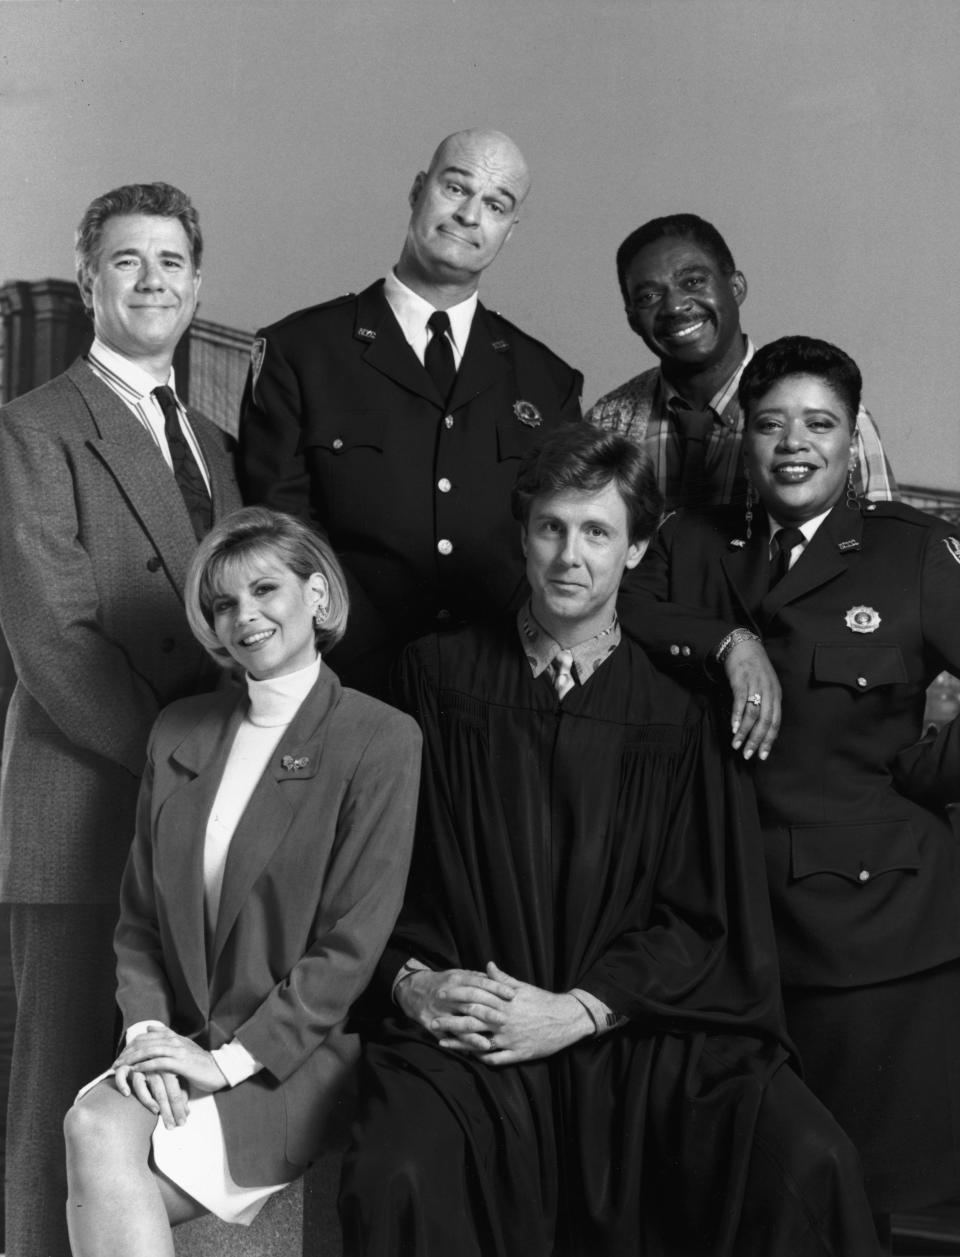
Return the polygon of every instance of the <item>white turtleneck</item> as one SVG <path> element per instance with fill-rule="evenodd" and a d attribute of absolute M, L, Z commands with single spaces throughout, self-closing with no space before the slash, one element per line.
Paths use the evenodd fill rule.
<path fill-rule="evenodd" d="M 212 935 L 215 931 L 225 866 L 234 833 L 249 800 L 282 736 L 302 702 L 317 680 L 321 663 L 319 657 L 306 668 L 275 678 L 259 681 L 247 675 L 247 688 L 250 705 L 232 744 L 206 826 L 203 865 L 205 902 L 208 928 Z"/>
<path fill-rule="evenodd" d="M 226 861 L 233 835 L 252 794 L 278 744 L 304 699 L 317 680 L 321 664 L 320 656 L 305 668 L 279 677 L 259 681 L 247 675 L 247 688 L 250 705 L 231 746 L 205 831 L 203 869 L 207 927 L 211 934 L 215 931 Z M 237 1038 L 211 1053 L 230 1086 L 235 1086 L 262 1067 Z"/>

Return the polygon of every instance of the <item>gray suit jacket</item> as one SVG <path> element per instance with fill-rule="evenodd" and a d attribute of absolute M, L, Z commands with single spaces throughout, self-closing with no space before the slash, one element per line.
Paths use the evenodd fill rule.
<path fill-rule="evenodd" d="M 203 695 L 175 704 L 160 715 L 150 743 L 133 844 L 123 884 L 117 934 L 118 1000 L 126 1026 L 155 1017 L 213 1050 L 237 1036 L 265 1070 L 238 1086 L 216 1093 L 232 1176 L 245 1186 L 287 1181 L 342 1132 L 358 1041 L 342 1027 L 348 1010 L 368 982 L 400 909 L 407 874 L 417 799 L 421 736 L 413 719 L 341 685 L 325 664 L 261 775 L 229 844 L 215 933 L 208 938 L 203 901 L 203 832 L 238 728 L 248 708 L 246 693 Z"/>
<path fill-rule="evenodd" d="M 8 715 L 0 792 L 0 897 L 11 903 L 114 903 L 133 831 L 136 797 L 149 731 L 160 709 L 175 698 L 216 686 L 219 672 L 186 627 L 182 596 L 186 568 L 197 543 L 180 492 L 158 449 L 115 394 L 79 359 L 65 373 L 0 410 L 0 621 L 19 676 Z M 240 505 L 223 434 L 199 415 L 189 415 L 209 469 L 215 519 Z"/>

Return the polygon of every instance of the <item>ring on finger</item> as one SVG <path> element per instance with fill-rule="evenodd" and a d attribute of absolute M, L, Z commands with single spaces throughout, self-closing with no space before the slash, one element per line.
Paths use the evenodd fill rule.
<path fill-rule="evenodd" d="M 752 705 L 758 708 L 762 705 L 762 697 L 759 692 L 755 692 L 747 697 L 747 702 Z"/>

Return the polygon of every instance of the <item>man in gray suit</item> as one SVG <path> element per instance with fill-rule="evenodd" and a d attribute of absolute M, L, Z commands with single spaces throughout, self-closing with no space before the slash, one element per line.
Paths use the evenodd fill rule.
<path fill-rule="evenodd" d="M 5 515 L 0 540 L 0 624 L 10 647 L 18 678 L 9 710 L 0 787 L 0 896 L 11 905 L 11 945 L 18 1006 L 7 1125 L 7 1257 L 68 1257 L 61 1121 L 78 1087 L 110 1063 L 115 1044 L 113 933 L 121 873 L 132 835 L 137 791 L 150 728 L 159 709 L 176 697 L 215 687 L 218 674 L 187 628 L 182 599 L 184 575 L 198 537 L 239 502 L 223 434 L 178 401 L 172 356 L 196 309 L 202 242 L 196 211 L 185 194 L 165 183 L 122 186 L 90 203 L 77 235 L 77 279 L 96 332 L 90 352 L 59 377 L 0 410 L 0 497 Z"/>

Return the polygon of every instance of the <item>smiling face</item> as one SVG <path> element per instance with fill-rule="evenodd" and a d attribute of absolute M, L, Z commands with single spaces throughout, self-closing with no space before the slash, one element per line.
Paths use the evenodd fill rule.
<path fill-rule="evenodd" d="M 628 298 L 627 311 L 631 327 L 662 362 L 700 371 L 729 363 L 731 374 L 743 357 L 739 309 L 747 293 L 746 280 L 739 270 L 725 276 L 713 256 L 695 242 L 682 238 L 664 237 L 644 247 L 626 268 L 623 281 Z"/>
<path fill-rule="evenodd" d="M 475 290 L 483 270 L 491 263 L 511 233 L 530 183 L 525 161 L 513 141 L 498 132 L 468 131 L 449 137 L 437 151 L 428 171 L 417 174 L 410 195 L 412 213 L 397 273 L 403 281 L 415 287 L 459 285 Z"/>
<path fill-rule="evenodd" d="M 767 510 L 779 524 L 800 524 L 827 511 L 840 499 L 855 455 L 853 420 L 836 391 L 822 378 L 810 375 L 795 375 L 782 378 L 751 406 L 745 421 L 744 450 L 747 470 Z"/>
<path fill-rule="evenodd" d="M 166 364 L 166 374 L 175 348 L 194 315 L 200 279 L 191 259 L 190 243 L 178 218 L 137 214 L 113 216 L 104 223 L 95 271 L 85 271 L 80 284 L 85 306 L 93 312 L 96 333 L 104 343 L 126 357 L 145 366 Z"/>
<path fill-rule="evenodd" d="M 604 630 L 612 619 L 623 569 L 636 567 L 646 547 L 646 542 L 634 543 L 629 540 L 627 506 L 614 480 L 601 489 L 593 492 L 570 489 L 534 498 L 521 537 L 533 612 L 540 624 L 562 645 L 569 648 Z"/>
<path fill-rule="evenodd" d="M 267 553 L 225 570 L 218 583 L 212 602 L 212 624 L 217 638 L 233 659 L 258 681 L 278 677 L 307 667 L 317 656 L 314 619 L 317 609 L 325 605 L 328 598 L 327 581 L 320 572 L 302 579 L 274 555 Z"/>

